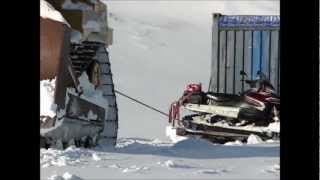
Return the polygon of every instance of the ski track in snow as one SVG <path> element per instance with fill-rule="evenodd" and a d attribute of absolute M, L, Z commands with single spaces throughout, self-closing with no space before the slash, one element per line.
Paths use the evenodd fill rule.
<path fill-rule="evenodd" d="M 115 88 L 154 106 L 166 111 L 173 100 L 179 98 L 188 83 L 202 83 L 203 89 L 207 89 L 210 72 L 211 56 L 211 18 L 213 12 L 219 12 L 223 14 L 268 14 L 272 15 L 279 14 L 279 1 L 190 1 L 186 2 L 178 1 L 173 2 L 157 1 L 152 2 L 142 1 L 105 1 L 108 6 L 109 14 L 109 24 L 114 30 L 114 43 L 109 49 Z M 215 179 L 279 179 L 279 142 L 270 140 L 266 142 L 261 142 L 256 138 L 252 140 L 253 144 L 245 144 L 237 142 L 229 142 L 224 145 L 214 145 L 202 140 L 177 138 L 174 144 L 168 141 L 165 131 L 168 124 L 167 118 L 118 96 L 117 100 L 119 111 L 119 137 L 116 149 L 109 149 L 102 146 L 91 149 L 87 149 L 71 147 L 65 150 L 45 149 L 40 149 L 41 178 L 46 179 L 51 177 L 64 180 L 71 177 L 81 179 L 113 179 L 117 178 L 126 179 L 134 178 L 141 179 L 161 178 L 197 179 L 206 178 Z"/>

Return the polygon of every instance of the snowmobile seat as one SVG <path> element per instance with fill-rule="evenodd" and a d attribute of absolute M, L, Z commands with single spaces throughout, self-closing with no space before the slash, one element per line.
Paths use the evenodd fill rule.
<path fill-rule="evenodd" d="M 241 99 L 242 98 L 238 95 L 232 94 L 220 93 L 208 92 L 207 95 L 207 97 L 214 100 L 218 102 L 236 101 Z"/>

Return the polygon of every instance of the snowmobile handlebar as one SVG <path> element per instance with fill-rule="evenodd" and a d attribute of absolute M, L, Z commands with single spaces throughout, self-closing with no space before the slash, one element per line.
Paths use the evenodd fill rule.
<path fill-rule="evenodd" d="M 252 88 L 255 88 L 256 86 L 256 84 L 258 80 L 245 80 L 246 83 L 250 85 L 249 86 Z"/>
<path fill-rule="evenodd" d="M 259 91 L 266 88 L 267 87 L 273 90 L 274 90 L 274 88 L 267 78 L 265 74 L 263 72 L 259 71 L 257 71 L 257 73 L 258 79 L 252 80 L 245 79 L 244 76 L 248 77 L 248 76 L 242 69 L 240 72 L 240 75 L 242 75 L 242 79 L 241 80 L 242 82 L 245 81 L 245 83 L 249 84 L 250 88 L 254 88 L 256 87 L 256 83 L 259 82 Z"/>

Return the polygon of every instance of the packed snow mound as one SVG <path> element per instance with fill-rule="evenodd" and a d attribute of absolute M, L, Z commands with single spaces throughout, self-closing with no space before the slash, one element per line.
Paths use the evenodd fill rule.
<path fill-rule="evenodd" d="M 65 172 L 62 176 L 58 175 L 52 175 L 52 176 L 47 179 L 49 180 L 83 180 L 83 179 L 75 175 L 68 173 L 70 172 Z"/>
<path fill-rule="evenodd" d="M 214 147 L 214 145 L 210 142 L 202 139 L 194 138 L 190 138 L 185 140 L 180 141 L 173 145 L 173 149 L 177 150 L 181 149 L 190 150 L 206 150 Z"/>
<path fill-rule="evenodd" d="M 95 161 L 101 160 L 97 152 L 95 152 L 92 150 L 80 148 L 76 148 L 75 146 L 71 146 L 64 150 L 55 149 L 51 148 L 47 149 L 41 149 L 40 152 L 40 163 L 42 168 L 46 168 L 52 166 L 59 166 L 57 167 L 65 166 L 82 164 L 86 162 L 91 159 Z"/>
<path fill-rule="evenodd" d="M 118 152 L 124 153 L 128 153 L 147 154 L 153 154 L 158 153 L 163 151 L 161 150 L 165 150 L 172 146 L 172 144 L 170 143 L 162 142 L 156 139 L 157 140 L 150 140 L 138 138 L 122 138 L 117 140 L 117 144 L 115 149 L 114 150 Z"/>
<path fill-rule="evenodd" d="M 54 94 L 56 78 L 55 79 L 49 80 L 44 80 L 40 81 L 40 115 L 44 116 L 48 116 L 52 118 L 55 116 L 56 106 L 54 103 Z"/>
<path fill-rule="evenodd" d="M 46 1 L 44 0 L 40 0 L 40 17 L 47 19 L 50 19 L 56 21 L 61 22 L 65 24 L 69 27 L 71 27 L 68 23 L 64 18 L 61 13 L 54 9 L 54 7 Z"/>
<path fill-rule="evenodd" d="M 268 127 L 268 131 L 269 130 L 273 132 L 280 132 L 280 122 L 272 122 L 274 123 L 270 123 Z"/>
<path fill-rule="evenodd" d="M 63 174 L 63 178 L 66 180 L 83 180 L 83 179 L 75 175 L 71 174 L 68 172 L 67 172 Z"/>
<path fill-rule="evenodd" d="M 235 141 L 227 142 L 223 145 L 230 146 L 236 146 L 234 145 L 240 146 L 244 144 L 240 141 L 238 140 Z"/>
<path fill-rule="evenodd" d="M 186 137 L 180 136 L 176 134 L 176 130 L 175 128 L 171 126 L 167 126 L 166 129 L 166 136 L 170 138 L 170 140 L 174 143 L 176 143 L 180 141 L 185 140 L 188 138 Z"/>
<path fill-rule="evenodd" d="M 127 173 L 138 172 L 142 171 L 149 170 L 149 167 L 143 167 L 145 166 L 141 167 L 140 167 L 136 165 L 133 165 L 127 168 L 124 168 L 122 171 L 122 173 Z"/>
<path fill-rule="evenodd" d="M 92 159 L 95 161 L 100 161 L 101 159 L 101 157 L 100 157 L 95 153 L 92 154 Z"/>
<path fill-rule="evenodd" d="M 86 72 L 83 72 L 79 78 L 78 77 L 79 83 L 79 89 L 80 87 L 83 91 L 83 94 L 87 96 L 91 96 L 94 95 L 95 91 L 95 87 L 89 80 L 89 78 Z"/>
<path fill-rule="evenodd" d="M 258 144 L 263 143 L 263 141 L 259 136 L 252 134 L 248 137 L 247 142 L 247 144 Z"/>
<path fill-rule="evenodd" d="M 160 162 L 156 163 L 162 166 L 162 167 L 173 168 L 195 168 L 192 166 L 188 165 L 176 162 L 177 161 L 172 160 L 168 160 L 163 162 Z"/>
<path fill-rule="evenodd" d="M 63 180 L 65 179 L 61 176 L 57 175 L 53 175 L 49 177 L 48 180 Z"/>

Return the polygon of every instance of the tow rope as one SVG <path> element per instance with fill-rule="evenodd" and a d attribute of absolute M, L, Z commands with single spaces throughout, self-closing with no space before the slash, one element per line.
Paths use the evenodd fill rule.
<path fill-rule="evenodd" d="M 133 101 L 146 107 L 163 115 L 167 117 L 169 117 L 169 114 L 166 113 L 156 108 L 144 103 L 143 102 L 129 96 L 124 93 L 121 92 L 117 90 L 114 90 L 115 92 L 116 93 Z"/>
<path fill-rule="evenodd" d="M 185 95 L 182 96 L 179 100 L 172 103 L 169 110 L 169 114 L 166 113 L 141 101 L 131 97 L 128 95 L 117 90 L 114 90 L 114 92 L 135 102 L 146 107 L 163 115 L 167 117 L 168 117 L 169 123 L 172 123 L 173 126 L 175 126 L 175 121 L 177 121 L 179 126 L 181 125 L 180 112 L 180 108 L 190 97 L 193 93 L 197 92 L 201 92 L 202 90 L 201 84 L 189 84 L 186 89 L 185 91 Z"/>

